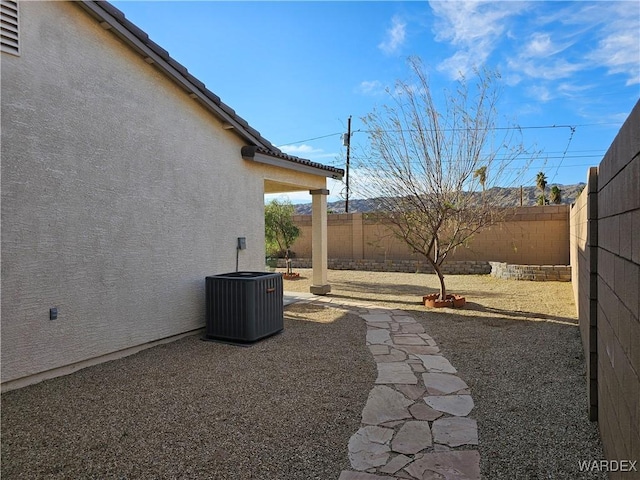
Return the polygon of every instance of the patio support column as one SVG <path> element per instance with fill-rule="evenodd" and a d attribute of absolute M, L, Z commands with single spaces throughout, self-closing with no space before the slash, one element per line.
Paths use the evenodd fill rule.
<path fill-rule="evenodd" d="M 312 282 L 310 289 L 311 293 L 317 295 L 325 295 L 331 291 L 331 287 L 328 283 L 327 278 L 327 196 L 330 190 L 324 189 L 311 190 L 312 200 Z"/>

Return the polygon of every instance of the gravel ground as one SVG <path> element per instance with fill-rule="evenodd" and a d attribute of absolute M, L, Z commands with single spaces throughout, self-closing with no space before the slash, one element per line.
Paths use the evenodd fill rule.
<path fill-rule="evenodd" d="M 336 479 L 342 469 L 348 469 L 347 440 L 360 427 L 360 416 L 376 375 L 374 362 L 364 344 L 365 324 L 352 314 L 332 308 L 299 304 L 288 307 L 284 333 L 248 348 L 205 342 L 191 337 L 69 375 L 2 395 L 2 478 L 102 478 Z M 561 479 L 606 478 L 603 474 L 581 474 L 578 469 L 578 461 L 603 459 L 596 425 L 587 420 L 584 363 L 570 284 L 505 281 L 485 276 L 447 276 L 450 292 L 466 295 L 468 304 L 464 310 L 426 310 L 417 303 L 422 294 L 436 291 L 438 283 L 434 275 L 340 271 L 328 271 L 334 299 L 365 300 L 410 311 L 434 339 L 471 388 L 476 407 L 471 415 L 478 420 L 483 479 Z M 285 281 L 285 290 L 309 292 L 310 270 L 299 269 L 301 280 Z"/>
<path fill-rule="evenodd" d="M 358 317 L 338 310 L 311 305 L 294 305 L 287 308 L 284 332 L 248 348 L 205 342 L 193 336 L 114 361 L 2 395 L 1 479 L 90 479 L 204 478 L 211 479 L 337 479 L 341 470 L 349 468 L 347 446 L 350 436 L 360 427 L 360 416 L 376 374 L 375 365 L 364 343 L 365 325 Z"/>
<path fill-rule="evenodd" d="M 446 281 L 449 292 L 465 295 L 468 303 L 464 309 L 425 310 L 418 302 L 423 294 L 437 291 L 438 281 L 436 275 L 343 271 L 329 271 L 329 279 L 334 297 L 374 301 L 378 304 L 409 311 L 425 328 L 470 387 L 476 408 L 470 415 L 478 420 L 482 476 L 487 479 L 562 479 L 607 478 L 603 473 L 580 473 L 579 461 L 604 459 L 596 423 L 588 421 L 584 360 L 570 283 L 505 281 L 487 276 L 447 276 Z M 308 291 L 310 270 L 300 270 L 303 280 L 285 282 L 285 290 Z"/>

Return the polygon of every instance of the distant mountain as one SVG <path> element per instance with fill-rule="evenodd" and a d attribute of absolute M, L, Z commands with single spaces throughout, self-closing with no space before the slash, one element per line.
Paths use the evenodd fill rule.
<path fill-rule="evenodd" d="M 507 207 L 516 206 L 520 206 L 520 188 L 507 188 L 494 187 L 484 193 L 493 200 L 497 201 L 499 205 Z M 380 210 L 381 203 L 379 199 L 349 199 L 349 213 L 366 213 Z M 573 203 L 586 184 L 583 183 L 571 185 L 564 185 L 552 184 L 547 186 L 547 199 L 549 199 L 550 191 L 553 186 L 557 186 L 561 189 L 562 204 L 569 204 Z M 523 187 L 523 206 L 532 206 L 537 205 L 537 199 L 540 192 L 533 186 Z M 332 213 L 345 213 L 345 203 L 342 199 L 341 201 L 331 202 L 327 204 L 328 211 Z M 306 215 L 310 215 L 312 210 L 311 203 L 294 205 L 296 214 Z"/>

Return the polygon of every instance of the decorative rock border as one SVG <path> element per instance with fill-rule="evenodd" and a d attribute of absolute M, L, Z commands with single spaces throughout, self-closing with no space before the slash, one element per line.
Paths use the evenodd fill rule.
<path fill-rule="evenodd" d="M 556 281 L 571 282 L 571 265 L 515 265 L 502 262 L 488 262 L 491 266 L 491 275 L 497 278 L 513 280 L 548 281 Z"/>
<path fill-rule="evenodd" d="M 338 480 L 435 479 L 480 480 L 480 454 L 473 447 L 478 445 L 478 432 L 476 420 L 468 417 L 474 406 L 469 387 L 458 375 L 455 367 L 441 354 L 435 341 L 414 318 L 402 311 L 341 302 L 326 297 L 313 302 L 329 303 L 339 307 L 354 308 L 367 325 L 366 343 L 376 363 L 378 374 L 362 413 L 361 428 L 351 436 L 348 445 L 348 454 L 352 469 L 342 471 Z"/>
<path fill-rule="evenodd" d="M 378 271 L 393 272 L 416 273 L 434 273 L 433 269 L 426 261 L 416 260 L 380 260 L 366 259 L 358 260 L 348 259 L 328 258 L 328 268 L 335 270 Z M 488 274 L 492 271 L 488 261 L 478 261 L 468 260 L 466 261 L 452 261 L 446 262 L 443 266 L 443 273 L 451 275 L 454 274 Z M 292 258 L 292 268 L 312 268 L 311 258 Z M 285 268 L 286 266 L 284 259 L 278 259 L 278 268 Z"/>

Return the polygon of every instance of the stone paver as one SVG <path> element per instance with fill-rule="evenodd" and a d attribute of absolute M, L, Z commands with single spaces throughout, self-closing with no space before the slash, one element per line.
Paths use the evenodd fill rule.
<path fill-rule="evenodd" d="M 391 447 L 392 451 L 404 454 L 415 454 L 423 450 L 432 445 L 432 437 L 428 422 L 424 421 L 407 421 L 395 435 Z"/>
<path fill-rule="evenodd" d="M 414 459 L 401 454 L 395 457 L 390 461 L 383 467 L 379 469 L 381 473 L 386 473 L 393 474 L 397 472 L 404 467 Z"/>
<path fill-rule="evenodd" d="M 349 458 L 353 471 L 342 471 L 338 480 L 388 480 L 393 479 L 436 480 L 480 480 L 480 456 L 476 450 L 468 450 L 469 446 L 478 445 L 478 433 L 476 420 L 467 417 L 474 407 L 469 386 L 457 375 L 457 370 L 440 352 L 435 340 L 425 332 L 424 327 L 404 311 L 387 309 L 360 303 L 351 303 L 327 297 L 315 301 L 341 308 L 349 308 L 360 316 L 367 325 L 366 343 L 377 366 L 378 374 L 362 413 L 362 427 L 350 438 L 348 446 Z"/>
<path fill-rule="evenodd" d="M 424 398 L 425 403 L 436 410 L 456 416 L 465 416 L 470 413 L 474 406 L 474 405 L 471 395 L 439 395 L 437 396 L 428 396 Z"/>
<path fill-rule="evenodd" d="M 468 389 L 468 385 L 461 379 L 457 376 L 451 374 L 441 373 L 424 373 L 422 376 L 427 392 L 431 395 L 445 395 L 455 393 L 463 390 Z"/>
<path fill-rule="evenodd" d="M 408 345 L 423 346 L 427 346 L 425 340 L 415 334 L 395 334 L 392 336 L 394 345 Z"/>
<path fill-rule="evenodd" d="M 404 352 L 395 348 L 390 348 L 387 354 L 374 354 L 374 358 L 377 363 L 394 362 L 399 362 L 403 361 L 407 359 L 407 354 Z M 372 345 L 369 347 L 381 346 L 381 345 Z M 382 345 L 383 347 L 387 345 Z"/>
<path fill-rule="evenodd" d="M 460 451 L 442 452 L 422 454 L 405 469 L 409 473 L 416 478 L 421 479 L 464 480 L 480 480 L 480 457 L 477 451 L 470 450 Z"/>
<path fill-rule="evenodd" d="M 417 323 L 406 323 L 401 325 L 400 330 L 403 333 L 420 334 L 424 334 L 425 332 L 423 326 Z"/>
<path fill-rule="evenodd" d="M 411 367 L 415 373 L 422 373 L 426 372 L 426 369 L 420 364 L 411 364 Z"/>
<path fill-rule="evenodd" d="M 416 354 L 433 355 L 439 353 L 439 349 L 437 346 L 421 345 L 404 345 L 400 346 L 396 345 L 396 349 L 397 348 L 407 353 L 412 354 Z"/>
<path fill-rule="evenodd" d="M 409 365 L 404 362 L 394 362 L 392 363 L 377 363 L 378 375 L 375 384 L 418 384 L 418 379 Z"/>
<path fill-rule="evenodd" d="M 340 476 L 338 480 L 388 480 L 395 477 L 381 476 L 362 472 L 342 471 Z"/>
<path fill-rule="evenodd" d="M 478 441 L 477 422 L 472 419 L 464 417 L 448 417 L 441 418 L 433 422 L 432 429 L 433 438 L 434 442 L 452 447 L 467 445 L 477 445 Z"/>
<path fill-rule="evenodd" d="M 416 403 L 408 408 L 413 417 L 418 420 L 424 420 L 431 421 L 435 420 L 443 415 L 443 412 L 436 410 L 429 406 L 425 404 Z"/>
<path fill-rule="evenodd" d="M 404 419 L 412 417 L 407 408 L 415 402 L 406 398 L 404 395 L 389 387 L 384 385 L 380 385 L 374 387 L 370 393 L 362 415 L 362 423 L 370 425 L 378 425 L 385 422 Z"/>
<path fill-rule="evenodd" d="M 397 390 L 404 394 L 408 398 L 415 401 L 423 396 L 425 392 L 425 388 L 421 386 L 415 385 L 408 385 L 401 384 L 393 386 Z"/>
<path fill-rule="evenodd" d="M 440 355 L 417 355 L 417 357 L 421 359 L 424 365 L 428 372 L 443 373 L 450 373 L 454 374 L 458 372 L 451 364 L 447 359 Z"/>
<path fill-rule="evenodd" d="M 370 351 L 374 356 L 377 355 L 388 355 L 390 350 L 390 347 L 386 345 L 369 345 L 368 347 Z"/>
<path fill-rule="evenodd" d="M 359 315 L 368 323 L 372 322 L 370 323 L 389 322 L 391 319 L 391 315 L 390 315 L 386 313 L 371 313 L 369 314 Z"/>
<path fill-rule="evenodd" d="M 371 345 L 378 344 L 387 344 L 391 342 L 391 339 L 389 331 L 384 329 L 379 329 L 371 330 L 371 329 L 367 331 L 366 340 L 367 344 Z"/>
<path fill-rule="evenodd" d="M 389 444 L 394 432 L 390 429 L 374 426 L 368 426 L 360 429 L 350 438 L 348 446 L 349 453 L 349 457 L 352 467 L 357 470 L 366 470 L 374 467 L 383 466 L 387 463 L 390 451 Z"/>

